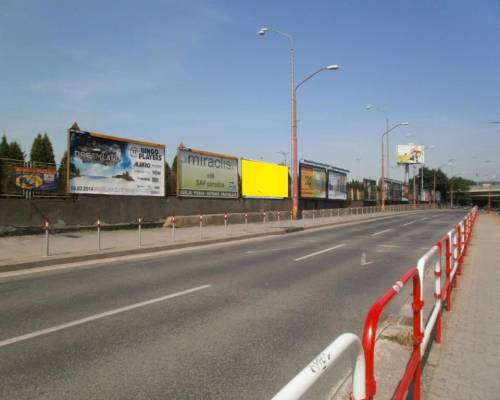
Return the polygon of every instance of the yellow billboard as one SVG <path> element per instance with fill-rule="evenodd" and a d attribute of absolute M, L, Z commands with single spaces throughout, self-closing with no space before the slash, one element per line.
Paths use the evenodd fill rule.
<path fill-rule="evenodd" d="M 284 198 L 288 198 L 288 167 L 286 166 L 265 162 L 242 159 L 241 163 L 242 185 L 242 197 Z"/>

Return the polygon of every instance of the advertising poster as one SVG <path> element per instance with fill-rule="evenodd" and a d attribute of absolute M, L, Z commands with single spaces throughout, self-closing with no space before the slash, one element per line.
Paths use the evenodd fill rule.
<path fill-rule="evenodd" d="M 15 177 L 16 187 L 22 190 L 45 191 L 51 191 L 56 190 L 56 168 L 24 167 L 15 167 Z"/>
<path fill-rule="evenodd" d="M 178 174 L 177 187 L 178 195 L 185 197 L 233 198 L 239 198 L 238 179 L 238 158 L 230 156 L 190 149 L 179 149 L 177 155 L 177 170 Z"/>
<path fill-rule="evenodd" d="M 288 181 L 289 183 L 288 167 L 286 166 L 265 162 L 242 159 L 241 162 L 242 186 L 242 196 L 250 198 L 288 198 Z"/>
<path fill-rule="evenodd" d="M 300 191 L 301 197 L 306 198 L 319 198 L 326 199 L 327 195 L 326 189 L 327 185 L 327 180 L 326 171 L 324 168 L 320 168 L 305 164 L 300 164 Z"/>
<path fill-rule="evenodd" d="M 424 146 L 411 143 L 406 145 L 397 145 L 397 160 L 398 164 L 425 164 L 424 151 Z"/>
<path fill-rule="evenodd" d="M 375 180 L 364 179 L 363 181 L 364 201 L 369 202 L 373 202 L 377 201 L 377 184 Z"/>
<path fill-rule="evenodd" d="M 101 134 L 70 129 L 69 134 L 69 149 L 68 153 L 69 163 L 69 189 L 71 193 L 118 195 L 151 196 L 164 196 L 165 187 L 164 178 L 165 146 L 157 144 L 119 138 Z"/>
<path fill-rule="evenodd" d="M 347 175 L 332 170 L 328 170 L 328 199 L 341 200 L 347 200 L 347 192 L 346 185 Z"/>
<path fill-rule="evenodd" d="M 402 201 L 402 183 L 397 181 L 391 181 L 390 184 L 390 190 L 391 194 L 390 195 L 390 200 L 398 202 Z"/>

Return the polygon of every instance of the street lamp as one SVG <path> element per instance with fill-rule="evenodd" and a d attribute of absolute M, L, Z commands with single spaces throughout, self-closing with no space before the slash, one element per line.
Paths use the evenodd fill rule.
<path fill-rule="evenodd" d="M 389 119 L 387 113 L 384 109 L 378 107 L 372 104 L 366 106 L 366 110 L 371 111 L 375 111 L 383 113 L 385 118 L 386 126 L 386 132 L 389 128 Z M 387 162 L 386 167 L 388 174 L 388 179 L 390 176 L 389 169 L 389 136 L 387 136 L 386 141 Z"/>
<path fill-rule="evenodd" d="M 337 71 L 340 67 L 336 64 L 332 64 L 324 67 L 320 68 L 308 76 L 296 85 L 293 92 L 292 122 L 292 154 L 293 174 L 292 178 L 293 196 L 293 214 L 295 218 L 297 218 L 298 210 L 299 186 L 298 188 L 298 137 L 297 132 L 298 128 L 297 109 L 297 91 L 303 84 L 321 72 L 326 71 Z"/>
<path fill-rule="evenodd" d="M 384 178 L 385 180 L 384 173 L 384 136 L 386 136 L 392 131 L 401 126 L 406 126 L 410 124 L 407 122 L 401 122 L 388 129 L 382 134 L 381 141 L 381 196 L 381 206 L 382 212 L 385 208 L 385 185 Z"/>
<path fill-rule="evenodd" d="M 292 213 L 294 218 L 296 219 L 298 214 L 298 163 L 297 128 L 297 110 L 296 93 L 298 88 L 315 75 L 325 70 L 338 70 L 339 68 L 338 64 L 329 65 L 318 70 L 307 77 L 297 85 L 295 85 L 295 53 L 293 37 L 288 33 L 271 28 L 263 27 L 257 32 L 261 36 L 265 36 L 268 32 L 272 32 L 287 38 L 289 41 L 290 48 L 291 94 L 291 147 L 292 169 Z"/>

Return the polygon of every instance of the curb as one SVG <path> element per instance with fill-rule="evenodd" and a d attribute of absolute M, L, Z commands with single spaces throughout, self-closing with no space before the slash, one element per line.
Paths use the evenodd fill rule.
<path fill-rule="evenodd" d="M 386 215 L 358 219 L 351 221 L 338 221 L 305 227 L 285 227 L 273 232 L 268 232 L 249 234 L 230 237 L 226 237 L 181 243 L 138 248 L 86 254 L 56 258 L 48 258 L 13 264 L 0 265 L 0 273 L 18 271 L 32 268 L 52 266 L 74 262 L 105 259 L 122 256 L 153 253 L 163 251 L 181 249 L 203 245 L 207 245 L 270 236 L 275 236 L 336 226 L 349 225 L 360 223 L 370 220 L 371 221 L 393 218 L 403 214 L 399 213 L 398 214 Z M 418 212 L 418 210 L 405 213 L 404 215 L 411 215 Z"/>

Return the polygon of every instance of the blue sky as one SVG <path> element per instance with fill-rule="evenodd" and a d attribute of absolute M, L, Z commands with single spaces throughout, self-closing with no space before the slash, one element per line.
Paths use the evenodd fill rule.
<path fill-rule="evenodd" d="M 411 141 L 436 146 L 426 154 L 428 166 L 434 167 L 454 158 L 453 173 L 472 178 L 488 179 L 494 174 L 500 180 L 500 126 L 488 123 L 500 119 L 500 0 L 440 0 L 216 1 L 191 0 L 175 1 L 42 1 L 0 0 L 0 132 L 19 142 L 27 154 L 37 132 L 49 133 L 59 159 L 66 146 L 66 130 L 76 119 L 82 129 L 167 144 L 167 158 L 171 160 L 180 141 L 191 147 L 276 162 L 284 160 L 278 151 L 290 152 L 290 107 L 288 42 L 278 35 L 257 36 L 260 27 L 267 26 L 290 33 L 295 39 L 297 58 L 297 81 L 324 65 L 340 63 L 340 71 L 322 73 L 299 89 L 299 157 L 351 169 L 354 177 L 379 177 L 380 137 L 385 125 L 383 113 L 364 110 L 368 103 L 384 109 L 392 122 L 408 121 L 410 125 L 391 132 L 391 160 L 395 161 L 395 145 Z M 402 178 L 402 171 L 392 163 L 391 177 Z"/>

